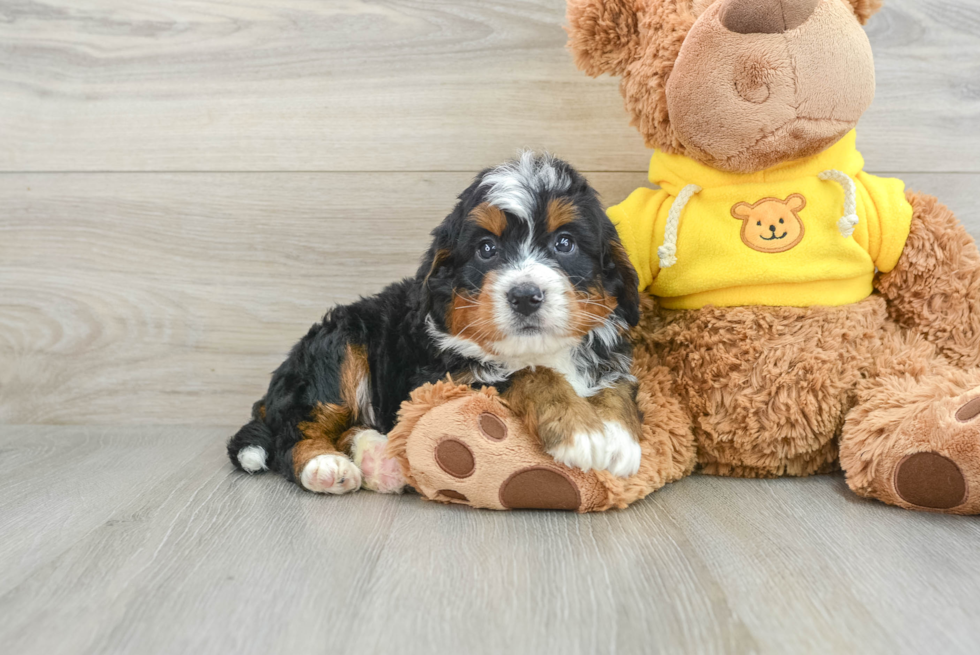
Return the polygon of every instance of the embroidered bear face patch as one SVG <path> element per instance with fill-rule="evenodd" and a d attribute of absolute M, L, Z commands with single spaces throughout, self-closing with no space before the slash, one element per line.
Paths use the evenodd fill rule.
<path fill-rule="evenodd" d="M 807 202 L 804 196 L 796 193 L 783 200 L 769 197 L 752 204 L 740 202 L 732 207 L 731 214 L 735 219 L 742 221 L 741 239 L 745 245 L 757 251 L 765 253 L 778 253 L 788 251 L 800 243 L 804 237 L 805 227 L 798 213 L 805 207 Z"/>

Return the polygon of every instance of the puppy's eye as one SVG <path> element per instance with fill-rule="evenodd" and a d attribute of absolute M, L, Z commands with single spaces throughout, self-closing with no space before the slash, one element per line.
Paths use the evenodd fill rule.
<path fill-rule="evenodd" d="M 489 239 L 485 239 L 479 243 L 477 251 L 482 259 L 487 260 L 491 259 L 496 255 L 497 247 L 493 241 Z"/>
<path fill-rule="evenodd" d="M 567 254 L 574 250 L 575 244 L 571 236 L 567 235 L 562 235 L 557 238 L 555 245 L 556 251 Z"/>
<path fill-rule="evenodd" d="M 779 223 L 781 224 L 784 224 L 784 219 L 780 218 L 782 219 L 779 219 Z"/>
<path fill-rule="evenodd" d="M 762 225 L 761 221 L 758 221 L 757 224 L 757 226 L 761 226 Z"/>

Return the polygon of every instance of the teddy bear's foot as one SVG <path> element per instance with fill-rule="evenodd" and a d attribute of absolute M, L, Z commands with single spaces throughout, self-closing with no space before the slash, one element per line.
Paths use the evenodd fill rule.
<path fill-rule="evenodd" d="M 586 511 L 605 506 L 608 494 L 596 474 L 565 467 L 546 454 L 537 438 L 529 434 L 521 422 L 515 418 L 494 393 L 454 392 L 456 397 L 426 412 L 414 427 L 411 438 L 403 442 L 404 454 L 411 472 L 413 486 L 428 499 L 446 503 L 457 503 L 492 509 L 549 509 Z"/>
<path fill-rule="evenodd" d="M 372 429 L 364 429 L 354 437 L 351 451 L 354 462 L 360 470 L 362 479 L 360 487 L 380 493 L 401 493 L 406 485 L 406 481 L 402 473 L 400 465 L 397 459 L 386 456 L 387 437 Z"/>
<path fill-rule="evenodd" d="M 917 382 L 908 378 L 887 380 L 881 390 L 852 412 L 847 420 L 841 442 L 841 463 L 848 476 L 848 483 L 857 493 L 911 509 L 966 514 L 980 514 L 980 371 L 970 373 L 954 372 L 947 376 L 936 376 Z"/>

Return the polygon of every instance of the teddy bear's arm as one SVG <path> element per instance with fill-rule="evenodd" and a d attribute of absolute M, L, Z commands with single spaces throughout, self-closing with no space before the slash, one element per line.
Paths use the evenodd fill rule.
<path fill-rule="evenodd" d="M 980 253 L 974 240 L 949 209 L 932 196 L 910 192 L 906 195 L 914 210 L 910 233 L 898 263 L 890 272 L 880 275 L 876 281 L 877 290 L 887 299 L 890 314 L 900 325 L 919 333 L 936 345 L 951 363 L 961 368 L 980 366 Z"/>

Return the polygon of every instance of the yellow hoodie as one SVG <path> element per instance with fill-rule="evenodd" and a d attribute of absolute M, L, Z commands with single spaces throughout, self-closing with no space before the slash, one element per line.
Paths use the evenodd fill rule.
<path fill-rule="evenodd" d="M 661 189 L 640 188 L 608 212 L 639 275 L 639 287 L 658 297 L 661 306 L 670 309 L 696 309 L 706 305 L 727 306 L 752 305 L 786 306 L 841 305 L 856 302 L 870 295 L 875 269 L 888 273 L 897 263 L 910 230 L 913 209 L 905 197 L 903 181 L 866 174 L 853 131 L 832 147 L 813 157 L 786 163 L 754 174 L 732 174 L 713 169 L 684 156 L 654 152 L 648 178 Z"/>

